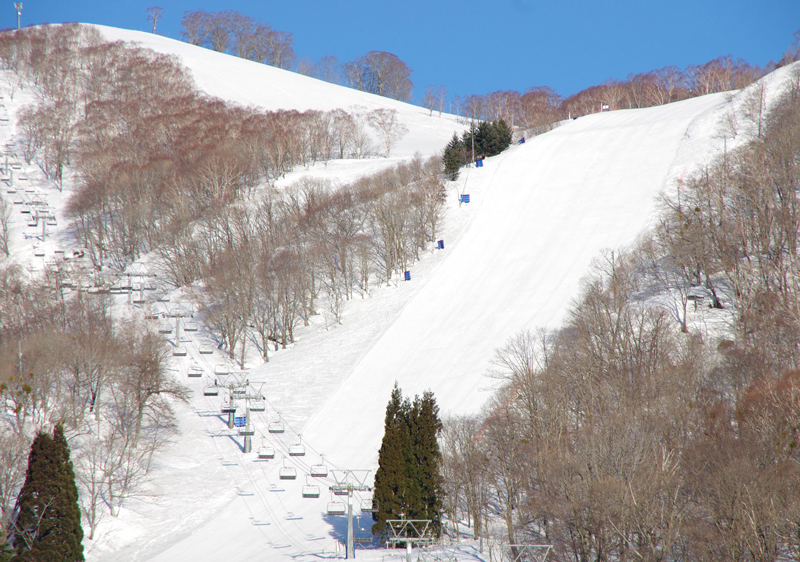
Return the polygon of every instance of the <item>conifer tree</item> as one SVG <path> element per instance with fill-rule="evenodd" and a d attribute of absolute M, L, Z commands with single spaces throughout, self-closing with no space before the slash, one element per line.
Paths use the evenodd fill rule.
<path fill-rule="evenodd" d="M 77 489 L 68 446 L 63 433 L 63 428 L 59 423 L 54 430 L 53 437 L 43 432 L 38 433 L 31 448 L 25 482 L 20 492 L 16 505 L 17 516 L 13 530 L 13 545 L 17 554 L 14 561 L 59 562 L 75 562 L 84 560 L 82 543 L 83 533 L 81 526 Z"/>
<path fill-rule="evenodd" d="M 440 469 L 441 454 L 438 441 L 438 435 L 443 427 L 439 417 L 439 409 L 434 396 L 432 392 L 426 390 L 421 399 L 416 398 L 412 412 L 412 423 L 414 439 L 413 445 L 418 485 L 419 483 L 420 502 L 414 511 L 414 518 L 431 520 L 437 537 L 441 528 L 442 498 L 443 490 Z"/>
<path fill-rule="evenodd" d="M 432 392 L 425 392 L 422 398 L 416 397 L 412 406 L 407 398 L 403 398 L 401 390 L 396 383 L 386 410 L 384 436 L 379 454 L 379 467 L 376 473 L 373 496 L 374 519 L 373 534 L 385 533 L 387 520 L 404 517 L 410 519 L 429 519 L 433 521 L 434 530 L 438 534 L 441 527 L 442 489 L 439 465 L 441 455 L 438 444 L 437 437 L 442 425 L 438 415 L 438 407 Z"/>
<path fill-rule="evenodd" d="M 408 401 L 403 399 L 399 386 L 395 383 L 386 411 L 384 435 L 379 453 L 379 467 L 376 472 L 373 495 L 373 521 L 373 534 L 381 533 L 386 529 L 386 520 L 396 518 L 405 511 L 408 485 L 406 470 L 411 443 L 407 421 L 409 406 Z"/>
<path fill-rule="evenodd" d="M 444 173 L 448 176 L 450 180 L 457 180 L 460 167 L 465 163 L 464 158 L 464 145 L 455 132 L 452 138 L 445 149 L 443 157 Z"/>

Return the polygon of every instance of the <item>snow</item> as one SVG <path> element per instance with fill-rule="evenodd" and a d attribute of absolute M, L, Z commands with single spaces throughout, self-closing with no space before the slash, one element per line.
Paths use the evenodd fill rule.
<path fill-rule="evenodd" d="M 134 43 L 161 53 L 177 55 L 190 71 L 198 88 L 209 95 L 248 107 L 258 107 L 271 110 L 294 109 L 299 111 L 344 109 L 349 110 L 371 110 L 381 108 L 395 109 L 399 112 L 400 120 L 410 130 L 392 150 L 392 156 L 407 157 L 419 152 L 424 155 L 430 155 L 442 150 L 455 131 L 461 132 L 467 127 L 459 124 L 453 115 L 430 116 L 427 109 L 371 94 L 346 88 L 292 72 L 191 45 L 183 42 L 153 34 L 97 25 L 97 29 L 110 41 L 120 41 Z"/>
<path fill-rule="evenodd" d="M 177 404 L 182 434 L 155 458 L 149 485 L 126 503 L 118 517 L 103 519 L 94 540 L 84 540 L 88 561 L 230 561 L 342 558 L 337 542 L 345 538 L 346 518 L 325 514 L 332 479 L 307 477 L 311 465 L 326 462 L 330 468 L 375 470 L 383 426 L 383 414 L 395 380 L 407 395 L 433 390 L 444 414 L 477 412 L 490 393 L 491 381 L 485 377 L 494 350 L 520 330 L 559 326 L 591 263 L 603 249 L 616 249 L 633 241 L 652 221 L 658 194 L 721 149 L 720 118 L 741 99 L 727 94 L 718 94 L 649 109 L 608 112 L 579 118 L 485 161 L 484 168 L 464 168 L 459 180 L 448 185 L 448 201 L 442 233 L 446 249 L 427 251 L 411 269 L 411 281 L 396 280 L 346 304 L 341 326 L 322 310 L 309 326 L 298 329 L 296 345 L 275 353 L 269 363 L 255 366 L 246 375 L 253 384 L 265 383 L 268 411 L 252 414 L 256 429 L 252 453 L 243 454 L 238 432 L 228 429 L 220 409 L 222 397 L 204 397 L 202 391 L 217 365 L 231 363 L 217 352 L 201 355 L 200 346 L 210 341 L 202 328 L 186 342 L 187 356 L 172 358 L 174 374 L 194 392 L 188 405 Z M 289 176 L 287 184 L 306 173 L 344 183 L 419 152 L 436 154 L 461 127 L 452 116 L 430 117 L 424 109 L 388 100 L 149 34 L 98 26 L 108 39 L 130 41 L 180 57 L 204 92 L 233 102 L 270 109 L 329 109 L 359 106 L 395 108 L 410 131 L 393 153 L 396 157 L 320 164 Z M 378 550 L 357 553 L 364 560 L 402 559 L 397 553 Z M 274 460 L 258 460 L 256 451 L 263 441 L 278 451 Z M 305 484 L 318 484 L 323 492 L 318 500 L 300 497 Z M 299 476 L 294 482 L 278 479 L 281 466 L 296 466 Z M 287 424 L 286 434 L 269 434 L 268 423 L 280 417 Z M 460 560 L 485 560 L 468 543 L 459 555 Z M 65 195 L 46 187 L 52 206 L 62 205 Z M 288 457 L 289 446 L 304 443 L 306 456 Z M 360 535 L 368 532 L 372 518 L 359 514 Z M 185 374 L 196 363 L 206 376 L 189 379 Z M 22 261 L 32 254 L 31 242 L 16 249 Z M 0 140 L 8 141 L 13 130 L 0 123 Z M 468 205 L 457 202 L 462 192 L 471 195 Z M 360 493 L 355 505 L 369 496 Z"/>

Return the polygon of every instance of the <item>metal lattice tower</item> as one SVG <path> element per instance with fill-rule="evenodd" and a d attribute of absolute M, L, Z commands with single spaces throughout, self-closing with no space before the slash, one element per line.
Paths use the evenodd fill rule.
<path fill-rule="evenodd" d="M 520 544 L 510 544 L 504 546 L 503 551 L 504 560 L 511 562 L 545 562 L 552 548 L 552 545 Z"/>
<path fill-rule="evenodd" d="M 414 543 L 418 546 L 428 546 L 436 539 L 432 534 L 432 520 L 414 519 L 402 519 L 386 520 L 389 535 L 386 541 L 394 547 L 403 542 L 406 546 L 406 558 L 407 562 L 411 562 L 412 550 Z"/>
<path fill-rule="evenodd" d="M 354 547 L 353 510 L 352 500 L 353 492 L 358 491 L 365 492 L 373 490 L 366 482 L 370 474 L 370 470 L 349 470 L 333 469 L 331 474 L 336 483 L 328 488 L 336 495 L 347 495 L 348 499 L 348 511 L 347 515 L 348 519 L 346 551 L 346 559 L 355 558 Z"/>

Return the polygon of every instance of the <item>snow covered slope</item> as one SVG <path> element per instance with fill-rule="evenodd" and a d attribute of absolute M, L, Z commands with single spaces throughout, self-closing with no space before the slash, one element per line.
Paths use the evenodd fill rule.
<path fill-rule="evenodd" d="M 474 215 L 468 228 L 459 238 L 449 241 L 447 256 L 429 278 L 418 281 L 425 284 L 353 369 L 340 389 L 312 419 L 304 432 L 309 442 L 335 443 L 336 460 L 373 467 L 381 434 L 374 429 L 381 426 L 385 405 L 395 379 L 407 393 L 416 394 L 428 389 L 433 390 L 444 412 L 475 412 L 487 395 L 481 392 L 494 350 L 520 330 L 558 326 L 591 262 L 604 248 L 615 249 L 632 241 L 649 223 L 657 193 L 666 187 L 664 183 L 688 127 L 697 116 L 724 103 L 724 95 L 714 95 L 657 108 L 592 115 L 576 120 L 486 162 L 484 167 L 471 170 L 464 189 L 472 196 L 468 211 Z M 355 419 L 345 397 L 356 393 L 377 398 L 362 403 Z"/>
<path fill-rule="evenodd" d="M 202 397 L 202 384 L 191 379 L 186 383 L 196 392 L 190 406 L 182 409 L 182 438 L 155 461 L 151 498 L 130 500 L 118 519 L 102 521 L 97 541 L 87 541 L 88 561 L 307 560 L 335 557 L 336 541 L 344 538 L 344 518 L 325 514 L 327 502 L 338 499 L 326 492 L 333 479 L 308 477 L 310 466 L 324 462 L 331 468 L 375 469 L 385 406 L 395 379 L 407 395 L 433 389 L 444 413 L 476 411 L 487 397 L 485 373 L 494 350 L 520 329 L 559 325 L 591 261 L 604 248 L 616 248 L 632 241 L 650 222 L 658 192 L 719 144 L 719 119 L 730 102 L 723 93 L 649 109 L 613 112 L 583 117 L 486 161 L 484 168 L 465 170 L 457 183 L 450 186 L 444 230 L 445 250 L 428 252 L 411 270 L 411 280 L 376 289 L 368 299 L 348 301 L 342 326 L 329 327 L 319 317 L 311 327 L 298 330 L 298 345 L 248 373 L 252 383 L 264 382 L 270 406 L 265 413 L 254 414 L 257 434 L 253 453 L 242 454 L 238 433 L 227 429 L 219 413 L 219 398 Z M 349 107 L 355 94 L 361 105 L 397 103 L 147 34 L 101 28 L 109 39 L 132 39 L 157 50 L 179 54 L 193 73 L 199 86 L 210 94 L 245 104 L 256 104 L 269 109 Z M 458 125 L 427 116 L 427 111 L 402 104 L 396 107 L 411 130 L 398 155 L 440 150 Z M 185 372 L 185 360 L 198 362 L 209 372 L 221 358 L 201 356 L 194 342 L 187 345 L 189 358 L 176 362 L 176 372 Z M 274 460 L 258 460 L 255 452 L 262 441 L 278 450 Z M 288 427 L 285 434 L 269 434 L 268 426 L 279 414 Z M 304 485 L 319 485 L 320 498 L 302 498 Z M 297 480 L 281 480 L 280 468 L 296 468 Z M 289 456 L 289 446 L 304 443 L 306 456 Z M 381 560 L 386 553 L 359 553 L 360 559 Z M 457 194 L 469 193 L 471 203 L 458 205 Z M 369 529 L 369 515 L 360 515 L 360 526 Z"/>
<path fill-rule="evenodd" d="M 426 156 L 442 150 L 455 131 L 463 131 L 466 127 L 458 124 L 453 116 L 444 115 L 440 118 L 435 112 L 433 116 L 424 108 L 332 84 L 299 74 L 199 47 L 154 34 L 97 25 L 97 29 L 110 41 L 131 42 L 158 52 L 177 55 L 190 71 L 199 89 L 212 96 L 245 106 L 259 107 L 267 110 L 294 109 L 298 111 L 344 109 L 359 107 L 368 110 L 380 108 L 396 109 L 399 113 L 400 121 L 408 127 L 409 133 L 403 137 L 392 151 L 392 156 L 407 157 L 419 152 Z"/>
<path fill-rule="evenodd" d="M 658 191 L 662 190 L 690 125 L 727 102 L 722 94 L 651 109 L 615 112 L 581 118 L 486 161 L 484 168 L 465 170 L 457 190 L 471 194 L 471 203 L 459 206 L 452 188 L 445 235 L 446 249 L 426 256 L 412 271 L 412 280 L 379 290 L 368 300 L 351 302 L 342 327 L 303 331 L 296 347 L 250 373 L 251 380 L 267 382 L 268 412 L 255 416 L 257 432 L 278 451 L 275 461 L 256 461 L 256 453 L 241 454 L 236 433 L 226 429 L 218 415 L 218 400 L 198 396 L 185 422 L 185 439 L 160 461 L 160 490 L 169 508 L 131 504 L 129 522 L 139 519 L 135 548 L 110 536 L 104 547 L 116 546 L 111 553 L 99 545 L 92 560 L 109 560 L 121 555 L 134 560 L 279 559 L 333 556 L 336 538 L 343 538 L 343 518 L 325 515 L 330 480 L 305 477 L 324 451 L 329 467 L 374 469 L 381 436 L 384 408 L 395 379 L 407 394 L 432 389 L 445 412 L 474 412 L 486 397 L 484 375 L 493 351 L 519 329 L 558 325 L 592 259 L 603 249 L 627 244 L 648 225 Z M 280 412 L 291 431 L 283 435 L 268 434 L 267 424 Z M 320 499 L 302 499 L 301 490 L 305 484 L 320 485 Z M 308 452 L 304 458 L 289 457 L 289 446 L 300 442 L 299 432 Z M 278 475 L 282 467 L 295 467 L 300 475 L 296 481 L 282 481 Z M 114 521 L 117 532 L 134 530 Z M 711 140 L 712 129 L 695 132 Z"/>

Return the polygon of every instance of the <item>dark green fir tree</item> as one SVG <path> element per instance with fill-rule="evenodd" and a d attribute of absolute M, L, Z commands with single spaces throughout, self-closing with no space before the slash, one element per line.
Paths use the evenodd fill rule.
<path fill-rule="evenodd" d="M 440 468 L 441 456 L 438 440 L 438 436 L 442 428 L 442 424 L 439 418 L 439 409 L 432 391 L 426 391 L 421 398 L 417 397 L 414 402 L 411 419 L 416 472 L 416 478 L 419 490 L 419 503 L 414 507 L 413 518 L 431 520 L 434 531 L 438 537 L 441 531 L 442 500 L 443 490 Z"/>
<path fill-rule="evenodd" d="M 406 513 L 406 507 L 409 483 L 407 477 L 407 466 L 409 457 L 413 455 L 411 451 L 411 438 L 408 425 L 408 418 L 410 406 L 408 399 L 404 399 L 396 382 L 386 409 L 384 435 L 379 453 L 379 467 L 376 472 L 373 493 L 373 518 L 375 522 L 372 528 L 373 534 L 380 534 L 386 531 L 386 520 L 399 518 L 399 513 Z"/>
<path fill-rule="evenodd" d="M 25 482 L 18 497 L 16 509 L 17 515 L 13 530 L 13 546 L 16 553 L 14 562 L 76 562 L 84 560 L 82 541 L 83 537 L 78 502 L 78 494 L 68 446 L 60 424 L 55 427 L 53 437 L 41 431 L 34 440 L 29 456 Z"/>
<path fill-rule="evenodd" d="M 442 426 L 438 416 L 438 407 L 432 392 L 425 392 L 422 398 L 416 397 L 413 404 L 404 396 L 396 383 L 386 410 L 384 435 L 379 455 L 379 467 L 376 472 L 373 496 L 373 534 L 386 533 L 386 521 L 393 519 L 428 519 L 433 521 L 434 532 L 438 535 L 441 527 L 442 484 L 439 469 L 441 455 L 437 439 Z"/>
<path fill-rule="evenodd" d="M 458 178 L 460 167 L 469 160 L 465 160 L 465 150 L 464 145 L 455 132 L 452 138 L 445 149 L 443 157 L 444 173 L 451 180 L 455 180 Z"/>

